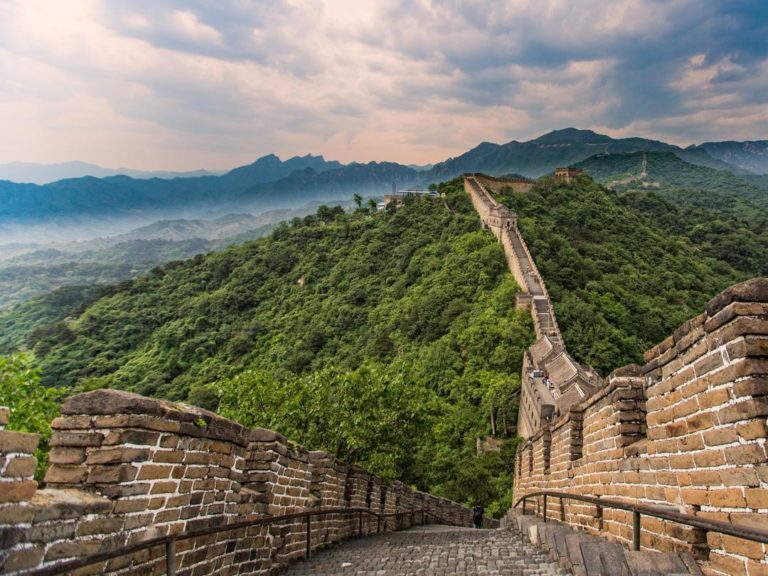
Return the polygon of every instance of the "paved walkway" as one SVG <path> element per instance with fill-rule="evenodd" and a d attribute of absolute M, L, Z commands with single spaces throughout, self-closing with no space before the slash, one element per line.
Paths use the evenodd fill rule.
<path fill-rule="evenodd" d="M 348 541 L 323 551 L 316 552 L 310 561 L 302 561 L 290 567 L 284 574 L 288 576 L 351 574 L 377 576 L 440 576 L 444 575 L 523 576 L 549 576 L 570 574 L 550 561 L 546 553 L 526 542 L 519 534 L 508 529 L 492 530 L 478 530 L 438 526 L 424 526 L 403 531 L 385 533 Z"/>

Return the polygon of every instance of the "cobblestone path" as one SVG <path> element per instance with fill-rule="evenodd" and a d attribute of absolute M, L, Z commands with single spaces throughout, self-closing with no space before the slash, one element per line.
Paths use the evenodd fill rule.
<path fill-rule="evenodd" d="M 374 576 L 439 576 L 443 575 L 524 576 L 549 576 L 571 574 L 551 562 L 546 554 L 524 540 L 519 534 L 508 529 L 492 530 L 478 530 L 438 526 L 424 526 L 403 531 L 385 533 L 348 541 L 325 550 L 316 552 L 311 560 L 298 562 L 290 567 L 284 574 L 288 576 L 314 575 L 319 576 L 342 574 Z"/>

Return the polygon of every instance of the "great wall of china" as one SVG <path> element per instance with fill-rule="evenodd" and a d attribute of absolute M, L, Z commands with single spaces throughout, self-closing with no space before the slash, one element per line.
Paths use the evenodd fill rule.
<path fill-rule="evenodd" d="M 347 465 L 326 452 L 309 452 L 274 432 L 262 429 L 250 430 L 205 410 L 112 390 L 100 390 L 71 397 L 62 404 L 62 416 L 53 422 L 54 432 L 45 489 L 39 490 L 33 476 L 38 436 L 0 429 L 0 573 L 13 574 L 111 550 L 122 549 L 147 540 L 198 529 L 215 528 L 246 520 L 312 510 L 345 508 L 370 510 L 379 514 L 400 514 L 381 524 L 367 515 L 327 515 L 311 522 L 311 541 L 313 550 L 352 536 L 400 527 L 421 519 L 421 511 L 456 525 L 470 526 L 471 511 L 451 501 L 415 490 L 400 482 L 388 483 L 360 468 Z M 306 554 L 306 520 L 298 519 L 281 524 L 237 529 L 178 542 L 175 549 L 179 574 L 267 574 Z M 96 563 L 73 574 L 165 574 L 165 551 L 161 546 Z M 7 422 L 8 410 L 0 414 L 0 425 Z"/>
<path fill-rule="evenodd" d="M 53 425 L 49 470 L 42 490 L 33 479 L 37 435 L 4 430 L 9 411 L 0 407 L 0 573 L 17 575 L 36 568 L 41 575 L 72 559 L 122 549 L 130 553 L 69 572 L 73 574 L 165 574 L 168 552 L 180 574 L 268 574 L 315 549 L 363 533 L 394 529 L 414 522 L 416 510 L 465 527 L 470 523 L 470 512 L 459 504 L 383 480 L 324 452 L 309 452 L 270 430 L 251 430 L 204 410 L 111 390 L 100 390 L 68 398 Z M 646 353 L 646 365 L 620 368 L 603 380 L 568 356 L 543 279 L 517 228 L 516 216 L 494 199 L 492 191 L 508 186 L 523 194 L 532 184 L 468 174 L 463 181 L 483 224 L 502 242 L 510 269 L 521 289 L 517 304 L 532 311 L 537 339 L 523 360 L 519 432 L 527 438 L 516 453 L 515 498 L 546 490 L 640 503 L 768 531 L 768 427 L 768 279 L 755 279 L 732 287 L 711 300 L 704 313 L 685 323 L 670 337 Z M 654 518 L 644 518 L 639 545 L 645 550 L 691 552 L 708 576 L 768 574 L 767 545 Z M 534 497 L 536 510 L 582 530 L 627 544 L 632 540 L 633 513 L 582 502 Z M 169 540 L 191 530 L 217 529 L 241 521 L 327 508 L 399 514 L 381 524 L 368 516 L 336 514 L 309 521 L 294 519 L 278 525 L 242 527 L 180 540 L 172 548 L 130 549 L 154 537 Z M 520 522 L 519 516 L 505 518 L 507 526 Z"/>
<path fill-rule="evenodd" d="M 579 365 L 566 353 L 543 281 L 516 227 L 516 216 L 498 203 L 487 188 L 503 187 L 503 182 L 476 174 L 466 174 L 464 183 L 483 224 L 502 241 L 512 274 L 524 292 L 518 301 L 531 306 L 537 339 L 524 358 L 518 433 L 527 439 L 517 450 L 514 494 L 516 499 L 533 492 L 550 491 L 622 500 L 762 530 L 768 536 L 768 279 L 760 277 L 732 287 L 710 300 L 705 312 L 690 320 L 660 344 L 645 353 L 645 365 L 620 367 L 602 381 L 588 368 Z M 687 551 L 701 562 L 706 575 L 768 575 L 768 545 L 653 518 L 644 518 L 639 546 L 644 550 Z M 575 501 L 549 499 L 547 514 L 572 526 L 628 544 L 632 541 L 633 513 Z M 547 370 L 553 390 L 541 384 L 540 373 Z M 544 498 L 536 497 L 536 507 L 541 515 Z"/>

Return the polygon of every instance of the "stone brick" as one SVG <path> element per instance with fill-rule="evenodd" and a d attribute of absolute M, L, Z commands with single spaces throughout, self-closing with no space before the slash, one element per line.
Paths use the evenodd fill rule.
<path fill-rule="evenodd" d="M 768 423 L 763 419 L 756 419 L 737 423 L 735 431 L 738 436 L 746 440 L 751 440 L 764 438 L 768 438 Z"/>
<path fill-rule="evenodd" d="M 150 453 L 148 449 L 138 448 L 117 447 L 95 450 L 93 450 L 88 454 L 86 464 L 111 464 L 118 463 L 141 462 L 146 461 L 149 457 Z"/>
<path fill-rule="evenodd" d="M 95 554 L 100 551 L 101 543 L 98 541 L 87 541 L 80 540 L 76 541 L 67 541 L 55 543 L 49 546 L 46 552 L 45 559 L 46 562 L 68 558 L 77 557 Z"/>
<path fill-rule="evenodd" d="M 743 465 L 758 464 L 766 462 L 766 453 L 764 447 L 758 444 L 748 444 L 744 445 L 730 446 L 725 448 L 726 461 L 730 464 L 737 465 Z"/>
<path fill-rule="evenodd" d="M 30 454 L 34 453 L 37 448 L 39 440 L 39 435 L 21 432 L 2 430 L 0 433 L 0 454 L 17 453 Z"/>
<path fill-rule="evenodd" d="M 33 480 L 23 480 L 21 481 L 5 482 L 0 485 L 0 503 L 17 502 L 29 501 L 34 495 L 37 489 L 37 483 Z"/>
<path fill-rule="evenodd" d="M 170 478 L 173 466 L 165 465 L 144 464 L 142 466 L 137 479 L 140 480 L 146 480 L 165 479 Z"/>
<path fill-rule="evenodd" d="M 59 464 L 50 466 L 46 474 L 45 479 L 45 484 L 78 484 L 82 482 L 88 473 L 88 468 L 84 466 L 75 466 L 57 465 Z"/>
<path fill-rule="evenodd" d="M 739 488 L 731 488 L 727 489 L 721 489 L 711 490 L 708 494 L 708 501 L 711 506 L 732 508 L 737 507 L 744 507 L 746 502 L 743 489 Z"/>
<path fill-rule="evenodd" d="M 731 423 L 755 418 L 768 416 L 768 397 L 747 399 L 724 407 L 718 411 L 718 419 L 721 424 Z"/>
<path fill-rule="evenodd" d="M 32 569 L 38 566 L 42 560 L 44 555 L 44 547 L 40 545 L 18 549 L 10 552 L 5 558 L 2 567 L 4 573 L 11 573 L 16 571 Z"/>
<path fill-rule="evenodd" d="M 104 484 L 128 482 L 135 479 L 138 471 L 138 467 L 128 464 L 121 464 L 117 465 L 113 465 L 95 466 L 91 467 L 87 478 L 86 483 L 93 484 L 106 483 Z"/>
<path fill-rule="evenodd" d="M 694 363 L 694 369 L 697 377 L 700 377 L 719 368 L 724 365 L 724 361 L 721 352 L 715 352 L 700 359 Z"/>
<path fill-rule="evenodd" d="M 37 463 L 37 459 L 33 456 L 19 456 L 11 459 L 6 468 L 3 474 L 4 477 L 12 478 L 33 477 Z"/>
<path fill-rule="evenodd" d="M 96 432 L 74 432 L 58 430 L 54 432 L 50 441 L 50 446 L 89 447 L 100 446 L 103 439 L 103 435 Z"/>
<path fill-rule="evenodd" d="M 52 447 L 49 453 L 49 463 L 54 464 L 80 464 L 85 461 L 86 453 L 85 448 L 76 448 Z"/>
<path fill-rule="evenodd" d="M 120 517 L 106 517 L 104 518 L 96 518 L 80 522 L 77 527 L 76 532 L 76 536 L 85 536 L 115 533 L 123 529 L 124 519 Z"/>

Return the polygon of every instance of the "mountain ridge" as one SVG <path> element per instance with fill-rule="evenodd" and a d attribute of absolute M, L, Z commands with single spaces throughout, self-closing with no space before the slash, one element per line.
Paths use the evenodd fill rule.
<path fill-rule="evenodd" d="M 747 174 L 749 166 L 758 168 L 763 148 L 757 145 L 737 147 L 742 153 L 708 152 L 722 148 L 712 145 L 683 148 L 655 140 L 634 137 L 617 139 L 589 130 L 565 127 L 525 142 L 512 141 L 502 144 L 483 142 L 462 154 L 422 169 L 392 162 L 342 163 L 309 154 L 282 160 L 274 154 L 265 155 L 250 164 L 236 168 L 224 174 L 192 177 L 135 179 L 124 175 L 97 178 L 90 176 L 60 180 L 46 185 L 22 184 L 0 180 L 0 243 L 30 242 L 31 225 L 36 223 L 53 228 L 70 218 L 77 230 L 104 229 L 113 221 L 130 220 L 133 228 L 160 219 L 218 217 L 231 212 L 252 212 L 291 207 L 297 202 L 335 202 L 355 195 L 382 196 L 394 188 L 423 187 L 453 178 L 465 172 L 477 171 L 497 176 L 512 173 L 535 178 L 551 172 L 555 167 L 576 164 L 596 154 L 666 151 L 671 152 L 690 163 L 729 171 L 735 174 Z"/>

